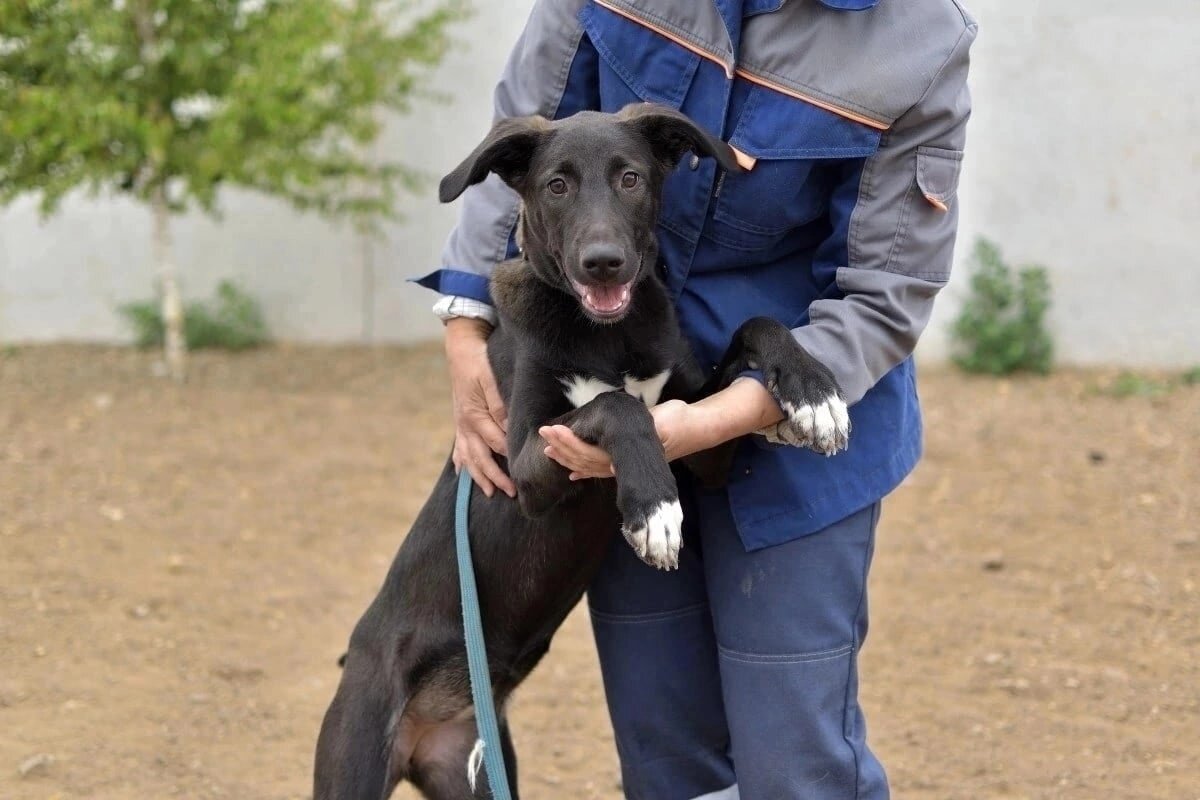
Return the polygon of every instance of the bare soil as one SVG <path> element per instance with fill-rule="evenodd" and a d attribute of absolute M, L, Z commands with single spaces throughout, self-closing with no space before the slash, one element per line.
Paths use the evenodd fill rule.
<path fill-rule="evenodd" d="M 335 661 L 440 468 L 450 440 L 447 393 L 438 349 L 280 348 L 236 356 L 200 354 L 184 388 L 150 377 L 153 356 L 122 349 L 56 346 L 0 351 L 0 797 L 10 800 L 61 798 L 226 798 L 277 800 L 308 797 L 313 739 L 339 676 Z M 919 470 L 885 507 L 872 583 L 872 634 L 863 655 L 863 696 L 872 736 L 899 798 L 1200 798 L 1200 388 L 1179 388 L 1161 396 L 1118 399 L 1096 392 L 1112 375 L 1066 372 L 1047 379 L 992 380 L 935 372 L 924 374 L 928 454 Z M 620 798 L 617 768 L 586 617 L 577 610 L 514 703 L 525 798 Z"/>

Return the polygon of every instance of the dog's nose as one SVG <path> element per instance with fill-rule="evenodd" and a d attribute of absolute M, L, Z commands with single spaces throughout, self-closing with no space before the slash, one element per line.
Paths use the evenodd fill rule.
<path fill-rule="evenodd" d="M 622 248 L 614 244 L 606 243 L 594 243 L 585 246 L 581 253 L 581 259 L 582 265 L 589 275 L 597 279 L 609 279 L 614 278 L 625 262 Z"/>

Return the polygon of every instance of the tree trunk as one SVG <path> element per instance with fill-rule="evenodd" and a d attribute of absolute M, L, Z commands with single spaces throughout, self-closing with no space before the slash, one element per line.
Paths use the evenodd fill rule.
<path fill-rule="evenodd" d="M 182 382 L 185 378 L 186 342 L 184 335 L 183 306 L 179 289 L 176 269 L 172 256 L 172 246 L 170 226 L 170 212 L 167 201 L 165 186 L 160 185 L 155 191 L 152 201 L 153 223 L 153 246 L 155 265 L 159 279 L 161 298 L 161 310 L 164 327 L 164 358 L 168 373 L 174 380 Z"/>
<path fill-rule="evenodd" d="M 177 273 L 173 260 L 170 224 L 170 213 L 166 183 L 167 177 L 163 168 L 165 157 L 165 142 L 152 147 L 148 166 L 152 166 L 152 180 L 157 181 L 150 199 L 153 222 L 153 256 L 159 280 L 162 316 L 164 328 L 164 358 L 168 373 L 176 381 L 183 382 L 185 375 L 186 343 L 184 336 L 183 306 L 178 286 Z M 153 72 L 160 58 L 157 48 L 157 38 L 151 0 L 141 0 L 133 8 L 133 16 L 141 46 L 140 58 L 144 65 Z M 156 126 L 163 122 L 165 113 L 163 105 L 156 99 L 151 102 L 149 111 Z"/>

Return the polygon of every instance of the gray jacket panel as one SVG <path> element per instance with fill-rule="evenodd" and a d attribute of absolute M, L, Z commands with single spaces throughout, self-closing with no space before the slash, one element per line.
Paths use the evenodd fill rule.
<path fill-rule="evenodd" d="M 949 278 L 958 221 L 958 205 L 955 198 L 970 109 L 970 95 L 966 84 L 970 46 L 977 32 L 974 23 L 966 23 L 957 42 L 922 98 L 885 133 L 878 152 L 866 162 L 850 224 L 847 264 L 837 270 L 837 284 L 846 297 L 835 300 L 818 300 L 810 305 L 809 324 L 795 330 L 795 337 L 811 354 L 833 370 L 850 403 L 859 399 L 886 373 L 910 355 L 931 314 L 935 294 Z"/>

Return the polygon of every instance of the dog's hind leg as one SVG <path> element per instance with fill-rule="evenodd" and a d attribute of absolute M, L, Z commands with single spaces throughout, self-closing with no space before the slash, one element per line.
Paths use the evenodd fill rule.
<path fill-rule="evenodd" d="M 339 687 L 325 716 L 318 738 L 314 771 L 314 800 L 382 800 L 390 795 L 399 779 L 391 765 L 392 741 L 397 715 L 396 690 L 380 658 L 368 648 L 356 646 L 353 639 Z"/>
<path fill-rule="evenodd" d="M 438 724 L 435 728 L 426 730 L 412 756 L 410 780 L 430 800 L 480 800 L 493 797 L 486 768 L 483 763 L 482 742 L 477 739 L 476 723 L 473 717 Z M 506 720 L 500 720 L 501 743 L 512 799 L 518 800 L 516 781 L 516 760 Z"/>

